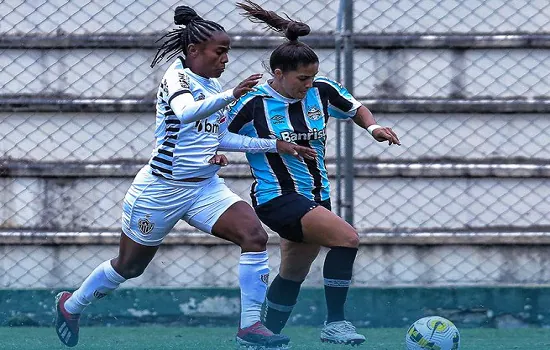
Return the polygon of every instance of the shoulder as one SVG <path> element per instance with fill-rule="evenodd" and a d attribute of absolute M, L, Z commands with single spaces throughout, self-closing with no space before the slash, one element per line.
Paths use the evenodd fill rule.
<path fill-rule="evenodd" d="M 333 88 L 339 90 L 343 88 L 343 87 L 340 83 L 333 80 L 327 77 L 323 76 L 318 76 L 314 78 L 313 85 L 320 88 Z"/>
<path fill-rule="evenodd" d="M 189 88 L 192 78 L 187 74 L 180 58 L 177 58 L 167 69 L 164 75 L 165 80 L 167 78 L 173 81 L 178 80 L 182 88 Z"/>
<path fill-rule="evenodd" d="M 185 74 L 185 69 L 181 59 L 178 56 L 167 69 L 166 72 L 166 74 L 174 74 L 181 73 Z"/>
<path fill-rule="evenodd" d="M 263 99 L 272 97 L 260 86 L 255 88 L 238 99 L 234 101 L 229 105 L 230 113 L 236 114 L 237 113 L 245 108 L 251 108 L 254 104 L 261 103 Z"/>

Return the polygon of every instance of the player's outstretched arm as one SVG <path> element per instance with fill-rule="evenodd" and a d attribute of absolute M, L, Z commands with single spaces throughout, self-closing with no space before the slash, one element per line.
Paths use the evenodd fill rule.
<path fill-rule="evenodd" d="M 314 159 L 316 155 L 316 151 L 311 148 L 301 146 L 281 140 L 251 137 L 230 132 L 229 133 L 226 128 L 220 135 L 220 143 L 218 149 L 224 151 L 255 153 L 263 153 L 267 152 L 285 154 L 291 155 L 299 159 L 305 158 L 308 159 Z"/>
<path fill-rule="evenodd" d="M 196 100 L 189 90 L 174 97 L 169 100 L 170 106 L 178 118 L 184 123 L 191 123 L 208 117 L 212 114 L 225 107 L 236 99 L 240 97 L 244 94 L 252 90 L 254 86 L 258 83 L 263 74 L 253 74 L 240 83 L 233 89 L 218 93 L 202 100 Z"/>
<path fill-rule="evenodd" d="M 357 110 L 356 114 L 353 120 L 357 125 L 365 129 L 372 135 L 374 139 L 380 142 L 388 141 L 389 146 L 393 144 L 399 145 L 401 144 L 395 132 L 389 127 L 384 127 L 376 124 L 376 121 L 373 116 L 369 109 L 364 106 L 360 106 Z"/>

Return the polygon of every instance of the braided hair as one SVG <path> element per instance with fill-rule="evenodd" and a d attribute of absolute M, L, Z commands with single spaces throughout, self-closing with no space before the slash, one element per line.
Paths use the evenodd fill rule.
<path fill-rule="evenodd" d="M 151 64 L 152 68 L 165 57 L 168 61 L 182 52 L 186 57 L 189 44 L 198 44 L 209 40 L 215 32 L 225 32 L 225 29 L 219 24 L 212 21 L 206 20 L 199 16 L 193 9 L 188 6 L 178 6 L 175 11 L 174 20 L 174 24 L 182 26 L 169 32 L 156 41 L 166 39 L 157 52 Z"/>
<path fill-rule="evenodd" d="M 244 0 L 244 3 L 237 3 L 237 7 L 244 10 L 243 15 L 253 22 L 266 24 L 268 28 L 272 29 L 284 35 L 289 40 L 278 46 L 271 54 L 269 63 L 272 73 L 278 68 L 284 72 L 297 70 L 299 65 L 308 65 L 314 63 L 319 63 L 318 57 L 311 47 L 304 43 L 297 41 L 299 37 L 308 35 L 310 32 L 310 28 L 307 24 L 293 20 L 286 15 L 286 19 L 280 16 L 273 11 L 268 11 L 253 2 L 249 0 Z"/>

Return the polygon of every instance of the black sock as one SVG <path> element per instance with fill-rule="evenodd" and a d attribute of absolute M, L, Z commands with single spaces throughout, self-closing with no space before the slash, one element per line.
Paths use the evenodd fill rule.
<path fill-rule="evenodd" d="M 297 282 L 285 279 L 277 275 L 271 284 L 267 292 L 266 303 L 264 306 L 264 318 L 263 322 L 266 327 L 274 333 L 279 334 L 287 323 L 298 296 L 302 282 Z"/>
<path fill-rule="evenodd" d="M 353 266 L 358 249 L 345 247 L 333 247 L 327 254 L 325 261 L 323 270 L 325 295 L 327 306 L 327 323 L 338 321 L 345 320 L 344 310 L 344 306 L 351 281 Z"/>

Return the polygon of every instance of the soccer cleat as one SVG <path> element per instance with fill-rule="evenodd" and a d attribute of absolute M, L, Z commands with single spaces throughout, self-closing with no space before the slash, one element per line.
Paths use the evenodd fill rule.
<path fill-rule="evenodd" d="M 59 338 L 65 345 L 69 347 L 73 347 L 77 345 L 78 341 L 79 327 L 79 321 L 80 315 L 72 315 L 66 311 L 64 305 L 66 301 L 72 294 L 72 293 L 64 291 L 57 294 L 55 298 L 56 310 L 56 323 L 55 321 L 56 332 Z"/>
<path fill-rule="evenodd" d="M 364 336 L 356 332 L 356 328 L 351 322 L 343 320 L 345 321 L 337 321 L 329 323 L 326 323 L 321 332 L 321 341 L 330 343 L 350 345 L 357 345 L 362 344 L 366 340 Z"/>
<path fill-rule="evenodd" d="M 243 329 L 239 329 L 236 338 L 237 343 L 241 349 L 260 350 L 290 349 L 289 343 L 291 338 L 281 334 L 275 334 L 268 329 L 259 321 L 252 325 Z"/>

